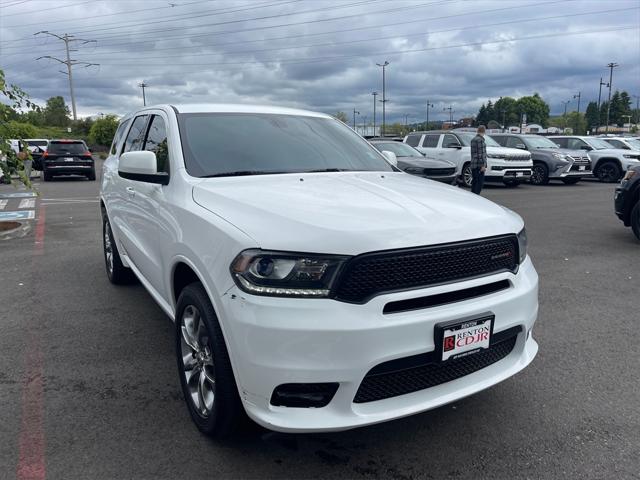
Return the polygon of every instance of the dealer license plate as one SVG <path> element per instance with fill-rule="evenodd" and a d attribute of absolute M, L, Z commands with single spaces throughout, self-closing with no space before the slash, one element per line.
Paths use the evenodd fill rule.
<path fill-rule="evenodd" d="M 579 171 L 585 171 L 586 167 L 587 166 L 579 166 Z"/>
<path fill-rule="evenodd" d="M 440 324 L 436 325 L 435 331 L 437 342 L 441 355 L 441 360 L 444 361 L 459 358 L 477 353 L 490 347 L 493 319 L 495 318 L 491 315 L 477 319 Z"/>
<path fill-rule="evenodd" d="M 65 157 L 64 160 L 66 162 L 71 162 L 75 159 L 71 157 Z"/>
<path fill-rule="evenodd" d="M 516 176 L 519 177 L 523 176 L 525 174 L 522 172 L 516 172 Z"/>

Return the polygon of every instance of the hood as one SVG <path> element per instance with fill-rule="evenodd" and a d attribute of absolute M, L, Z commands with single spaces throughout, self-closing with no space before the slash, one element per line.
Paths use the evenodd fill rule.
<path fill-rule="evenodd" d="M 589 157 L 586 151 L 582 150 L 569 149 L 557 148 L 540 148 L 531 150 L 532 158 L 539 154 L 551 157 L 553 153 L 569 156 L 575 160 L 579 160 L 590 161 Z"/>
<path fill-rule="evenodd" d="M 434 159 L 421 156 L 419 157 L 397 157 L 399 164 L 407 167 L 428 168 L 455 168 L 455 164 L 446 160 Z"/>
<path fill-rule="evenodd" d="M 524 225 L 521 218 L 488 200 L 460 189 L 399 172 L 386 173 L 374 172 L 326 173 L 266 175 L 205 179 L 193 187 L 193 198 L 197 204 L 223 218 L 253 238 L 259 248 L 275 250 L 352 255 L 373 251 L 438 244 L 519 232 Z"/>
<path fill-rule="evenodd" d="M 487 146 L 486 148 L 488 156 L 492 156 L 495 158 L 503 158 L 513 160 L 528 160 L 532 157 L 529 151 L 519 149 L 504 147 L 497 147 Z"/>
<path fill-rule="evenodd" d="M 640 152 L 633 150 L 610 148 L 612 149 L 595 149 L 588 152 L 590 154 L 594 154 L 599 156 L 603 156 L 605 155 L 610 156 L 614 156 L 618 157 L 624 155 L 639 155 Z"/>

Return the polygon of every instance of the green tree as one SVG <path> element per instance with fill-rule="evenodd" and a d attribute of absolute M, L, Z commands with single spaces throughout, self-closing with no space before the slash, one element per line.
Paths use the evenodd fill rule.
<path fill-rule="evenodd" d="M 86 137 L 89 135 L 91 128 L 94 123 L 94 120 L 88 117 L 87 118 L 81 119 L 75 121 L 71 121 L 71 127 L 74 133 Z"/>
<path fill-rule="evenodd" d="M 621 112 L 618 122 L 621 125 L 632 120 L 632 114 L 631 103 L 631 99 L 627 91 L 622 91 L 620 95 L 620 106 L 619 108 Z"/>
<path fill-rule="evenodd" d="M 505 127 L 511 125 L 519 124 L 519 114 L 517 110 L 517 101 L 511 97 L 502 97 L 494 104 L 495 115 L 497 116 L 496 120 L 501 124 L 504 122 Z"/>
<path fill-rule="evenodd" d="M 38 126 L 44 126 L 45 124 L 44 111 L 40 110 L 30 110 L 19 115 L 19 121 L 33 125 Z"/>
<path fill-rule="evenodd" d="M 484 103 L 483 103 L 480 108 L 475 120 L 475 126 L 484 125 L 489 122 L 488 121 L 486 107 Z"/>
<path fill-rule="evenodd" d="M 341 121 L 346 124 L 350 123 L 349 122 L 347 115 L 344 112 L 340 111 L 333 116 L 337 119 Z"/>
<path fill-rule="evenodd" d="M 598 109 L 597 103 L 592 101 L 588 105 L 586 109 L 585 117 L 588 130 L 589 129 L 593 129 L 600 124 L 600 117 Z"/>
<path fill-rule="evenodd" d="M 548 104 L 540 97 L 538 93 L 534 93 L 534 95 L 522 97 L 516 101 L 516 108 L 519 115 L 523 113 L 527 115 L 527 123 L 536 123 L 541 125 L 546 128 L 548 123 L 550 109 Z"/>
<path fill-rule="evenodd" d="M 52 97 L 47 100 L 44 110 L 44 115 L 45 123 L 51 126 L 66 127 L 70 122 L 70 112 L 68 106 L 66 105 L 62 96 L 55 96 L 57 97 Z"/>
<path fill-rule="evenodd" d="M 103 118 L 96 120 L 91 126 L 88 139 L 90 144 L 105 146 L 110 146 L 118 126 L 118 118 L 114 115 L 108 115 Z"/>
<path fill-rule="evenodd" d="M 0 168 L 7 183 L 12 183 L 12 176 L 17 174 L 22 182 L 27 186 L 31 185 L 29 180 L 24 173 L 24 169 L 23 160 L 29 158 L 28 150 L 17 155 L 11 147 L 9 140 L 15 138 L 12 134 L 10 118 L 12 111 L 16 111 L 24 108 L 37 110 L 39 107 L 30 101 L 26 93 L 16 85 L 10 85 L 6 84 L 3 70 L 0 69 L 0 100 L 7 103 L 9 107 L 0 109 Z"/>
<path fill-rule="evenodd" d="M 490 99 L 487 103 L 486 110 L 486 121 L 485 126 L 492 120 L 496 120 L 496 114 L 495 109 L 493 104 Z"/>
<path fill-rule="evenodd" d="M 11 120 L 13 121 L 7 122 L 6 131 L 10 137 L 10 138 L 17 139 L 33 138 L 37 136 L 37 132 L 36 128 L 32 125 L 27 123 L 23 123 Z"/>
<path fill-rule="evenodd" d="M 574 111 L 567 113 L 566 120 L 566 126 L 572 129 L 574 135 L 582 135 L 586 132 L 587 124 L 584 114 L 580 113 Z"/>

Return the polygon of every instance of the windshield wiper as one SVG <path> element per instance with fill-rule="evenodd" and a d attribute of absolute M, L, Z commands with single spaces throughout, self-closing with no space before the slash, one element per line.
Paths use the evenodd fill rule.
<path fill-rule="evenodd" d="M 352 170 L 336 168 L 326 168 L 324 169 L 319 169 L 307 170 L 299 172 L 300 173 L 312 173 L 331 172 L 335 172 L 352 171 Z"/>
<path fill-rule="evenodd" d="M 199 177 L 200 178 L 212 178 L 217 177 L 238 176 L 261 175 L 272 174 L 294 173 L 295 172 L 275 171 L 269 171 L 247 170 L 238 170 L 240 171 L 235 171 L 219 173 L 215 174 L 207 175 Z"/>

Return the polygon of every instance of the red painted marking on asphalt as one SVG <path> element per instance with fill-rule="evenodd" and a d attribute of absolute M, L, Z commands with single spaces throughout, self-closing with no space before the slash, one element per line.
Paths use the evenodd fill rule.
<path fill-rule="evenodd" d="M 33 253 L 35 255 L 42 255 L 44 252 L 45 225 L 45 217 L 46 206 L 40 204 L 38 212 L 38 218 L 35 230 L 35 241 Z"/>
<path fill-rule="evenodd" d="M 25 352 L 25 372 L 23 381 L 22 404 L 22 415 L 21 428 L 19 436 L 19 458 L 16 473 L 17 480 L 44 480 L 46 475 L 45 462 L 44 408 L 43 379 L 43 363 L 42 352 L 38 334 L 33 332 L 29 337 Z"/>
<path fill-rule="evenodd" d="M 18 442 L 19 457 L 16 469 L 16 480 L 44 480 L 46 476 L 45 453 L 44 415 L 43 366 L 43 357 L 40 333 L 35 325 L 26 325 L 24 329 L 28 332 L 25 347 L 25 361 L 23 379 L 21 419 L 21 424 Z M 33 250 L 33 255 L 42 255 L 44 251 L 45 227 L 45 206 L 40 205 L 38 212 Z M 34 257 L 33 269 L 37 268 Z"/>

